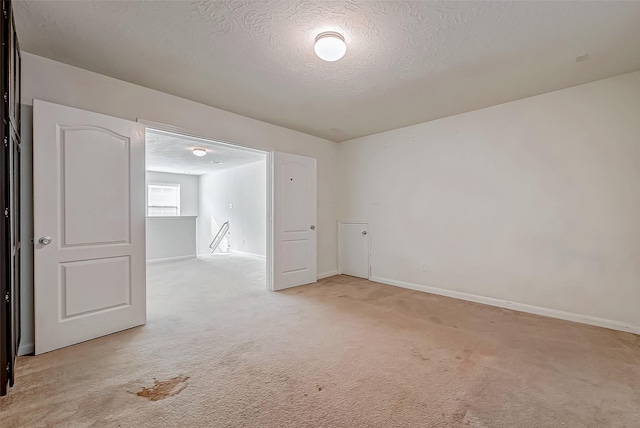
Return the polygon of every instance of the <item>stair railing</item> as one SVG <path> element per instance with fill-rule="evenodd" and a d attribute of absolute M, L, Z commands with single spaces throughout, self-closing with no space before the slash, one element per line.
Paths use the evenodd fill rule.
<path fill-rule="evenodd" d="M 226 235 L 229 229 L 229 221 L 225 221 L 222 225 L 212 241 L 209 246 L 210 250 L 211 248 L 211 253 L 214 253 Z"/>

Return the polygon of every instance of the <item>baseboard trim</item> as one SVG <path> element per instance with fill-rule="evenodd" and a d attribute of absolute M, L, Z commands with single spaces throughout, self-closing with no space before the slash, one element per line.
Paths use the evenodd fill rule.
<path fill-rule="evenodd" d="M 330 270 L 332 271 L 328 271 L 321 273 L 317 274 L 317 278 L 318 280 L 333 276 L 338 275 L 338 271 L 336 270 Z"/>
<path fill-rule="evenodd" d="M 195 258 L 198 257 L 195 255 L 186 255 L 188 256 L 183 256 L 167 258 L 157 259 L 147 260 L 146 263 L 149 264 L 173 261 L 183 260 Z"/>
<path fill-rule="evenodd" d="M 568 312 L 514 302 L 449 290 L 419 284 L 385 278 L 376 276 L 371 276 L 370 281 L 379 283 L 452 298 L 503 308 L 554 318 L 611 329 L 621 331 L 637 334 L 640 334 L 640 326 L 632 326 L 621 322 Z"/>
<path fill-rule="evenodd" d="M 246 252 L 235 250 L 233 250 L 229 251 L 233 254 L 237 254 L 242 255 L 254 257 L 262 259 L 266 259 L 266 257 L 267 256 L 254 253 Z"/>
<path fill-rule="evenodd" d="M 26 343 L 24 344 L 20 344 L 19 348 L 18 349 L 18 355 L 21 356 L 26 355 L 33 354 L 35 350 L 35 346 L 34 343 Z"/>

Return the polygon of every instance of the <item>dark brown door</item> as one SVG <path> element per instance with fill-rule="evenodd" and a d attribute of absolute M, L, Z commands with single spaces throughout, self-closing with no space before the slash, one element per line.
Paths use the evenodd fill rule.
<path fill-rule="evenodd" d="M 14 370 L 20 339 L 20 258 L 21 251 L 20 232 L 20 164 L 21 160 L 20 117 L 20 55 L 10 1 L 2 1 L 2 15 L 0 19 L 0 37 L 2 41 L 2 53 L 3 63 L 0 77 L 2 85 L 0 93 L 2 97 L 0 113 L 2 117 L 0 140 L 0 161 L 4 167 L 4 173 L 0 177 L 0 217 L 5 222 L 0 229 L 0 256 L 0 278 L 2 282 L 0 298 L 0 395 L 6 395 L 7 385 L 14 386 Z"/>

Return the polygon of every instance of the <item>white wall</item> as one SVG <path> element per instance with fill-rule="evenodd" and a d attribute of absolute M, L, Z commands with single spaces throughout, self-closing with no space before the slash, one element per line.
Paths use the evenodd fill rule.
<path fill-rule="evenodd" d="M 174 216 L 170 217 L 146 217 L 146 257 L 147 261 L 164 261 L 182 259 L 196 256 L 196 224 L 197 218 L 194 216 Z"/>
<path fill-rule="evenodd" d="M 147 183 L 171 183 L 180 185 L 180 216 L 198 216 L 199 192 L 198 188 L 199 184 L 199 177 L 195 175 L 180 174 L 149 171 L 146 172 L 146 179 Z"/>
<path fill-rule="evenodd" d="M 534 306 L 516 306 L 526 310 L 640 332 L 640 71 L 489 108 L 341 143 L 339 147 L 342 219 L 371 219 L 371 261 L 374 278 L 381 281 L 443 293 L 508 306 L 504 301 Z M 477 299 L 473 296 L 489 297 L 498 300 Z"/>
<path fill-rule="evenodd" d="M 147 217 L 146 222 L 146 260 L 151 261 L 174 259 L 196 256 L 197 250 L 196 240 L 197 236 L 197 218 L 199 207 L 199 176 L 193 175 L 147 171 L 146 176 L 147 185 L 151 183 L 162 184 L 180 184 L 180 217 Z"/>
<path fill-rule="evenodd" d="M 199 236 L 199 254 L 210 254 L 209 245 L 217 230 L 212 230 L 211 223 L 212 216 L 220 227 L 225 221 L 231 222 L 226 244 L 230 245 L 231 250 L 266 256 L 266 224 L 267 220 L 266 195 L 266 160 L 223 170 L 200 176 L 200 210 L 198 222 Z"/>
<path fill-rule="evenodd" d="M 337 143 L 252 119 L 160 92 L 23 52 L 22 57 L 22 101 L 26 127 L 31 121 L 33 98 L 132 120 L 142 119 L 175 126 L 189 131 L 193 134 L 267 151 L 276 150 L 317 158 L 318 172 L 318 273 L 336 272 L 337 207 L 336 186 Z M 25 280 L 22 287 L 23 303 L 22 343 L 24 352 L 33 348 L 33 316 L 32 281 Z M 30 158 L 23 156 L 22 172 L 27 176 L 32 175 L 32 166 Z M 27 203 L 23 208 L 23 220 L 32 225 L 32 212 Z M 22 139 L 23 150 L 30 153 L 31 139 Z M 28 243 L 33 237 L 32 229 L 24 228 L 28 236 L 23 236 L 23 242 Z M 32 270 L 31 259 L 26 259 L 25 269 Z M 25 199 L 30 200 L 31 194 L 25 192 Z M 30 131 L 24 131 L 25 135 L 31 135 Z"/>

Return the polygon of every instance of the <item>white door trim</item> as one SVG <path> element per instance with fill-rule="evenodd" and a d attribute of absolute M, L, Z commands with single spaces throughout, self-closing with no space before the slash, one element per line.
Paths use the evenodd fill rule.
<path fill-rule="evenodd" d="M 266 257 L 266 289 L 269 291 L 275 291 L 274 274 L 274 260 L 273 256 L 274 252 L 274 226 L 275 222 L 274 213 L 274 165 L 275 151 L 272 151 L 267 152 L 266 184 L 267 182 L 267 234 Z"/>
<path fill-rule="evenodd" d="M 138 118 L 137 122 L 146 126 L 146 128 L 153 131 L 174 134 L 178 134 L 182 137 L 185 137 L 189 139 L 200 140 L 230 147 L 231 148 L 238 148 L 264 154 L 271 151 L 258 149 L 252 147 L 215 138 L 200 135 L 187 129 L 142 119 Z"/>

